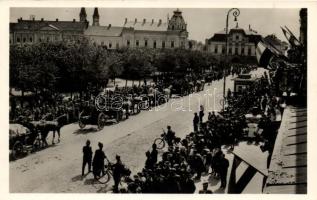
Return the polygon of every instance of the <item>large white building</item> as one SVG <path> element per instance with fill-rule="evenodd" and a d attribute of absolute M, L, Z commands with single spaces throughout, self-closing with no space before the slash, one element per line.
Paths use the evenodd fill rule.
<path fill-rule="evenodd" d="M 90 39 L 90 41 L 99 45 L 105 46 L 109 49 L 115 49 L 124 47 L 129 48 L 137 48 L 141 47 L 150 48 L 188 48 L 188 39 L 187 25 L 182 17 L 182 13 L 179 9 L 175 10 L 171 19 L 167 19 L 167 22 L 163 22 L 161 19 L 157 20 L 145 20 L 147 19 L 140 20 L 136 19 L 132 20 L 125 19 L 122 26 L 114 26 L 110 24 L 106 26 L 99 25 L 99 15 L 98 10 L 99 9 L 95 8 L 93 16 L 93 21 L 92 25 L 87 28 L 84 33 L 85 36 Z M 86 17 L 86 13 L 84 8 L 81 9 L 80 17 L 82 21 L 87 21 Z"/>
<path fill-rule="evenodd" d="M 228 47 L 227 51 L 230 59 L 234 61 L 239 61 L 243 59 L 251 60 L 255 59 L 256 53 L 256 46 L 261 37 L 256 31 L 252 30 L 250 26 L 248 30 L 241 29 L 238 25 L 234 28 L 230 29 L 228 32 Z M 224 29 L 214 34 L 210 39 L 206 39 L 206 50 L 211 53 L 217 58 L 220 59 L 226 54 L 225 50 L 226 38 L 226 30 Z"/>

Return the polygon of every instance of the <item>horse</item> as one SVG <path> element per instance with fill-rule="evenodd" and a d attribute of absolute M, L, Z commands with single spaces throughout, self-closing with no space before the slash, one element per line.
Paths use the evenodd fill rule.
<path fill-rule="evenodd" d="M 58 134 L 58 142 L 60 142 L 60 131 L 61 127 L 67 124 L 68 119 L 66 114 L 64 114 L 52 120 L 49 120 L 47 119 L 51 119 L 49 115 L 45 117 L 40 121 L 42 123 L 38 124 L 38 125 L 41 132 L 42 136 L 45 141 L 42 141 L 46 144 L 47 144 L 46 139 L 47 136 L 50 131 L 54 131 L 53 132 L 52 144 L 55 144 L 54 139 L 55 141 L 55 132 L 59 133 Z"/>

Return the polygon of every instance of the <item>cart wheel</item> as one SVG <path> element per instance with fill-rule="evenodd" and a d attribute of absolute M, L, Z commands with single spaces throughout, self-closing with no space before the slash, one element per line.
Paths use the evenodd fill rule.
<path fill-rule="evenodd" d="M 98 125 L 98 129 L 101 130 L 103 129 L 107 121 L 107 116 L 105 114 L 101 112 L 100 114 L 99 112 L 98 119 L 98 123 L 97 121 Z"/>
<path fill-rule="evenodd" d="M 106 173 L 104 175 L 99 177 L 98 179 L 98 183 L 99 182 L 102 184 L 108 183 L 110 180 L 110 175 L 108 170 L 104 172 Z"/>
<path fill-rule="evenodd" d="M 21 157 L 22 155 L 23 157 L 23 149 L 24 151 L 23 144 L 19 141 L 18 141 L 13 145 L 12 150 L 12 157 L 13 159 L 17 159 Z"/>
<path fill-rule="evenodd" d="M 79 119 L 78 123 L 80 128 L 81 129 L 85 128 L 86 124 L 84 124 L 81 118 L 82 116 L 82 111 L 79 115 Z"/>
<path fill-rule="evenodd" d="M 161 138 L 156 138 L 154 141 L 155 145 L 156 143 L 157 149 L 163 149 L 165 146 L 165 141 Z"/>

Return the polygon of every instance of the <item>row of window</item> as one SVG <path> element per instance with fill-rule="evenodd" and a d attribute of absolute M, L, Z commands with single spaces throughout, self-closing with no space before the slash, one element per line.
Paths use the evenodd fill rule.
<path fill-rule="evenodd" d="M 154 48 L 157 48 L 157 41 L 154 40 L 152 44 L 153 49 Z M 140 41 L 138 40 L 135 41 L 135 46 L 138 47 L 140 46 Z M 166 46 L 166 42 L 164 41 L 162 41 L 161 46 L 163 48 L 167 47 Z M 173 48 L 174 48 L 175 44 L 174 41 L 171 41 L 170 43 L 170 47 Z M 144 40 L 144 47 L 148 47 L 148 40 Z M 131 44 L 130 40 L 127 40 L 126 45 L 129 47 Z M 183 46 L 183 42 L 182 41 L 181 46 Z"/>
<path fill-rule="evenodd" d="M 21 37 L 17 36 L 16 39 L 16 43 L 30 43 L 35 42 L 35 38 L 34 40 L 33 36 L 27 37 L 28 36 Z M 61 38 L 59 36 L 55 35 L 54 37 L 50 36 L 47 37 L 43 36 L 38 37 L 38 42 L 44 42 L 57 41 Z M 74 37 L 70 36 L 66 36 L 63 38 L 67 40 L 71 40 L 75 39 Z M 10 40 L 10 45 L 12 42 L 10 38 Z"/>
<path fill-rule="evenodd" d="M 238 48 L 235 48 L 235 52 L 234 54 L 237 55 L 247 55 L 251 56 L 252 52 L 251 47 L 247 48 L 247 54 L 245 54 L 245 50 L 243 46 L 241 49 L 241 53 L 239 53 Z M 234 49 L 230 47 L 228 49 L 228 53 L 232 55 L 233 53 L 232 50 Z M 217 54 L 218 54 L 218 46 L 216 46 L 214 50 L 214 53 Z M 222 46 L 222 50 L 221 53 L 224 54 L 225 54 L 225 46 Z"/>

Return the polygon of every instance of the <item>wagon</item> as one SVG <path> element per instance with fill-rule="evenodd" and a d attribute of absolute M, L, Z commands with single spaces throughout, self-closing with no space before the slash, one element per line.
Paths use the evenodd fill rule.
<path fill-rule="evenodd" d="M 102 130 L 109 120 L 114 120 L 118 123 L 122 120 L 123 112 L 122 108 L 111 108 L 102 110 L 98 109 L 94 106 L 87 106 L 80 112 L 79 116 L 79 120 L 78 122 L 81 129 L 85 128 L 86 125 L 97 125 L 99 130 Z"/>
<path fill-rule="evenodd" d="M 25 155 L 31 150 L 32 152 L 38 150 L 41 146 L 41 139 L 39 134 L 37 131 L 33 132 L 32 132 L 27 128 L 24 126 L 20 124 L 10 124 L 9 127 L 9 150 L 11 151 L 11 155 L 13 159 L 17 159 Z"/>

